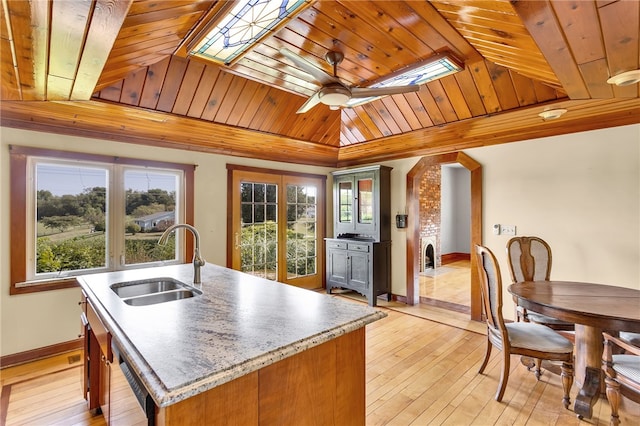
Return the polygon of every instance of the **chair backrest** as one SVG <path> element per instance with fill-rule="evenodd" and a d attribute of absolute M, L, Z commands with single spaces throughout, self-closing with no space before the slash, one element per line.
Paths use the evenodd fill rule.
<path fill-rule="evenodd" d="M 552 262 L 552 256 L 550 247 L 542 238 L 522 236 L 510 239 L 507 244 L 507 253 L 509 266 L 512 282 L 533 281 L 549 281 Z"/>
<path fill-rule="evenodd" d="M 495 337 L 500 337 L 496 334 L 498 333 L 502 336 L 506 335 L 506 329 L 504 322 L 502 311 L 503 302 L 502 297 L 502 286 L 500 269 L 496 259 L 491 250 L 483 246 L 476 245 L 476 251 L 478 270 L 480 278 L 484 310 L 487 317 L 487 323 L 491 331 L 493 331 Z"/>

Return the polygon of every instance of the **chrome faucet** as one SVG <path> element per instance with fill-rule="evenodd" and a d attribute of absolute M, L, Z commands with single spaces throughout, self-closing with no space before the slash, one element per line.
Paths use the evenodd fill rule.
<path fill-rule="evenodd" d="M 170 233 L 176 229 L 180 228 L 184 228 L 189 230 L 194 236 L 195 240 L 195 244 L 193 258 L 194 273 L 194 277 L 193 284 L 201 284 L 201 267 L 205 265 L 205 260 L 201 257 L 200 252 L 200 237 L 198 232 L 195 227 L 188 224 L 174 224 L 165 230 L 158 241 L 158 245 L 166 245 L 167 240 Z"/>

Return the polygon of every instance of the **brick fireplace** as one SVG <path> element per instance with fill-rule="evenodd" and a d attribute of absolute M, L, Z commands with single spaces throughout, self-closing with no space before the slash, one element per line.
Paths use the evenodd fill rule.
<path fill-rule="evenodd" d="M 421 237 L 420 242 L 420 272 L 424 272 L 429 269 L 435 269 L 437 264 L 436 259 L 441 258 L 438 254 L 437 247 L 437 240 L 436 236 L 429 236 L 425 237 Z"/>
<path fill-rule="evenodd" d="M 419 219 L 420 227 L 420 272 L 425 272 L 425 262 L 428 257 L 426 251 L 430 245 L 432 245 L 433 255 L 433 268 L 441 267 L 441 248 L 439 244 L 441 228 L 441 167 L 439 164 L 428 167 L 425 171 L 421 179 L 420 186 L 420 215 Z"/>

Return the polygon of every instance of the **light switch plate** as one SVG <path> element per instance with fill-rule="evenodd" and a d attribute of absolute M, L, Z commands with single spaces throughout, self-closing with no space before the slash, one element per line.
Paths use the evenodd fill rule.
<path fill-rule="evenodd" d="M 503 235 L 515 236 L 516 234 L 516 226 L 514 225 L 500 225 L 500 233 Z"/>

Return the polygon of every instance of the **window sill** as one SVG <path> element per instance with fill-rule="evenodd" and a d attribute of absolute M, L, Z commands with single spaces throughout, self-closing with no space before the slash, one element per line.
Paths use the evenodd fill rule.
<path fill-rule="evenodd" d="M 20 282 L 13 284 L 10 289 L 10 295 L 33 293 L 44 291 L 47 291 L 77 287 L 78 285 L 77 281 L 75 277 L 65 277 L 63 278 L 56 278 L 43 280 L 39 280 Z"/>

